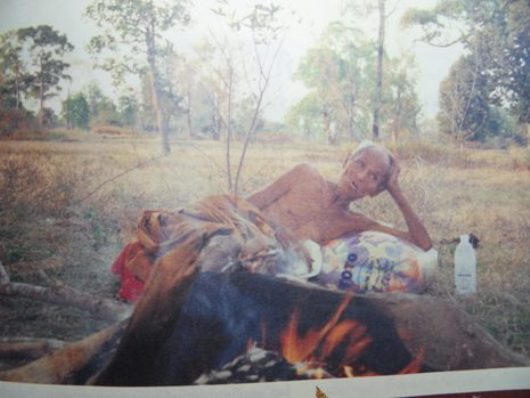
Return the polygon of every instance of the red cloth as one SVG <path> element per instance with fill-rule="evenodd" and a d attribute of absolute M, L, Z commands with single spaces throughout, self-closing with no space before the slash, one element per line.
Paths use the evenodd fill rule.
<path fill-rule="evenodd" d="M 144 249 L 139 242 L 134 242 L 126 245 L 112 264 L 111 271 L 121 277 L 121 285 L 118 296 L 126 301 L 133 302 L 137 300 L 143 292 L 145 284 L 145 280 L 143 280 L 134 273 L 133 269 L 139 265 L 134 262 L 145 262 L 145 256 L 140 255 L 138 254 L 143 254 Z M 140 264 L 145 267 L 145 264 Z"/>

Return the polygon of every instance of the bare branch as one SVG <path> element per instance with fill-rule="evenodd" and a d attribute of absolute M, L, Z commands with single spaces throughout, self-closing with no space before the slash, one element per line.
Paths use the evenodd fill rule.
<path fill-rule="evenodd" d="M 231 137 L 232 133 L 231 128 L 232 106 L 232 95 L 233 75 L 233 71 L 232 64 L 229 65 L 228 92 L 228 98 L 227 121 L 226 126 L 227 130 L 226 149 L 226 164 L 228 184 L 228 188 L 229 192 L 232 192 L 233 186 L 231 167 L 230 151 L 231 147 Z"/>
<path fill-rule="evenodd" d="M 244 144 L 240 158 L 237 170 L 235 179 L 235 183 L 234 194 L 237 195 L 238 191 L 238 184 L 246 153 L 251 138 L 253 134 L 255 129 L 264 95 L 268 85 L 273 67 L 278 56 L 280 50 L 282 46 L 284 38 L 283 37 L 276 49 L 266 74 L 264 78 L 263 84 L 260 89 L 258 99 L 255 108 L 252 120 L 246 135 Z"/>
<path fill-rule="evenodd" d="M 13 297 L 22 297 L 54 304 L 70 306 L 87 310 L 94 316 L 98 318 L 115 321 L 120 320 L 129 315 L 131 308 L 127 305 L 114 300 L 96 297 L 90 294 L 62 285 L 58 285 L 51 287 L 45 287 L 41 286 L 15 282 L 8 282 L 0 285 L 0 296 Z M 8 278 L 4 268 L 0 267 Z"/>
<path fill-rule="evenodd" d="M 116 345 L 119 338 L 123 333 L 127 321 L 123 321 L 109 327 L 82 340 L 69 345 L 62 349 L 54 352 L 24 366 L 12 370 L 0 372 L 0 380 L 14 382 L 24 382 L 54 384 L 64 384 L 73 376 L 87 365 L 91 360 L 95 358 L 103 351 L 113 352 L 112 347 Z"/>
<path fill-rule="evenodd" d="M 133 171 L 143 167 L 160 159 L 166 156 L 166 154 L 162 154 L 162 155 L 143 161 L 138 162 L 137 164 L 117 174 L 110 178 L 105 180 L 97 186 L 92 190 L 83 196 L 79 199 L 73 202 L 72 205 L 77 205 L 81 203 L 90 197 L 106 185 L 127 174 Z"/>
<path fill-rule="evenodd" d="M 54 339 L 44 339 L 17 337 L 15 338 L 4 338 L 0 339 L 0 358 L 17 358 L 36 359 L 66 346 L 67 343 L 63 341 Z"/>

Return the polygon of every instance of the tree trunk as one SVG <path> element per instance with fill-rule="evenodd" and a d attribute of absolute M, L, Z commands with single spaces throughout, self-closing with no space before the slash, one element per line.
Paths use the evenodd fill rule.
<path fill-rule="evenodd" d="M 42 128 L 44 124 L 44 78 L 43 74 L 42 57 L 40 60 L 40 72 L 39 76 L 40 80 L 39 93 L 39 106 L 38 119 L 39 127 Z"/>
<path fill-rule="evenodd" d="M 188 136 L 188 140 L 191 140 L 193 135 L 192 131 L 193 131 L 192 123 L 191 110 L 192 109 L 191 105 L 192 97 L 191 90 L 188 86 L 187 94 L 188 104 L 186 115 L 187 121 Z"/>
<path fill-rule="evenodd" d="M 154 26 L 146 32 L 147 57 L 149 68 L 151 84 L 153 107 L 155 110 L 158 130 L 161 137 L 162 147 L 162 153 L 167 156 L 171 151 L 169 139 L 169 134 L 167 120 L 164 115 L 164 112 L 162 108 L 162 91 L 160 81 L 160 77 L 156 61 L 156 50 Z"/>
<path fill-rule="evenodd" d="M 398 90 L 396 102 L 397 102 L 392 132 L 392 140 L 394 144 L 397 144 L 399 138 L 399 134 L 401 127 L 401 117 L 402 107 L 401 92 L 401 88 L 402 87 L 398 86 Z"/>
<path fill-rule="evenodd" d="M 380 133 L 380 113 L 382 101 L 382 92 L 383 70 L 384 41 L 385 37 L 385 0 L 378 0 L 379 20 L 379 26 L 377 50 L 376 84 L 374 99 L 373 121 L 372 132 L 374 141 L 378 141 Z"/>

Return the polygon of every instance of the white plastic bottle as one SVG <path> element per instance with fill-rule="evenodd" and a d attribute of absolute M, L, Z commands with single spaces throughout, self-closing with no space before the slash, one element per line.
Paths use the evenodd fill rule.
<path fill-rule="evenodd" d="M 454 256 L 455 267 L 454 271 L 456 291 L 459 294 L 472 294 L 476 292 L 477 283 L 476 280 L 476 257 L 474 248 L 471 244 L 469 235 L 465 234 L 460 236 L 460 243 L 457 245 Z"/>

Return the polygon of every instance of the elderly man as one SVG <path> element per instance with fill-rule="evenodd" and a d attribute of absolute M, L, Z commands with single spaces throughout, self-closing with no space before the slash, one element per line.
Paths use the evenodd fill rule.
<path fill-rule="evenodd" d="M 383 147 L 370 143 L 358 147 L 346 161 L 338 182 L 328 181 L 312 167 L 306 164 L 296 166 L 266 187 L 246 198 L 261 210 L 263 214 L 275 222 L 287 228 L 297 239 L 304 240 L 309 239 L 321 244 L 352 234 L 370 230 L 386 233 L 410 242 L 426 251 L 432 247 L 431 239 L 423 224 L 413 210 L 401 190 L 398 181 L 400 168 L 396 159 Z M 385 190 L 390 194 L 400 210 L 408 227 L 408 231 L 400 231 L 381 224 L 361 214 L 349 211 L 349 203 L 367 196 L 374 197 Z"/>

